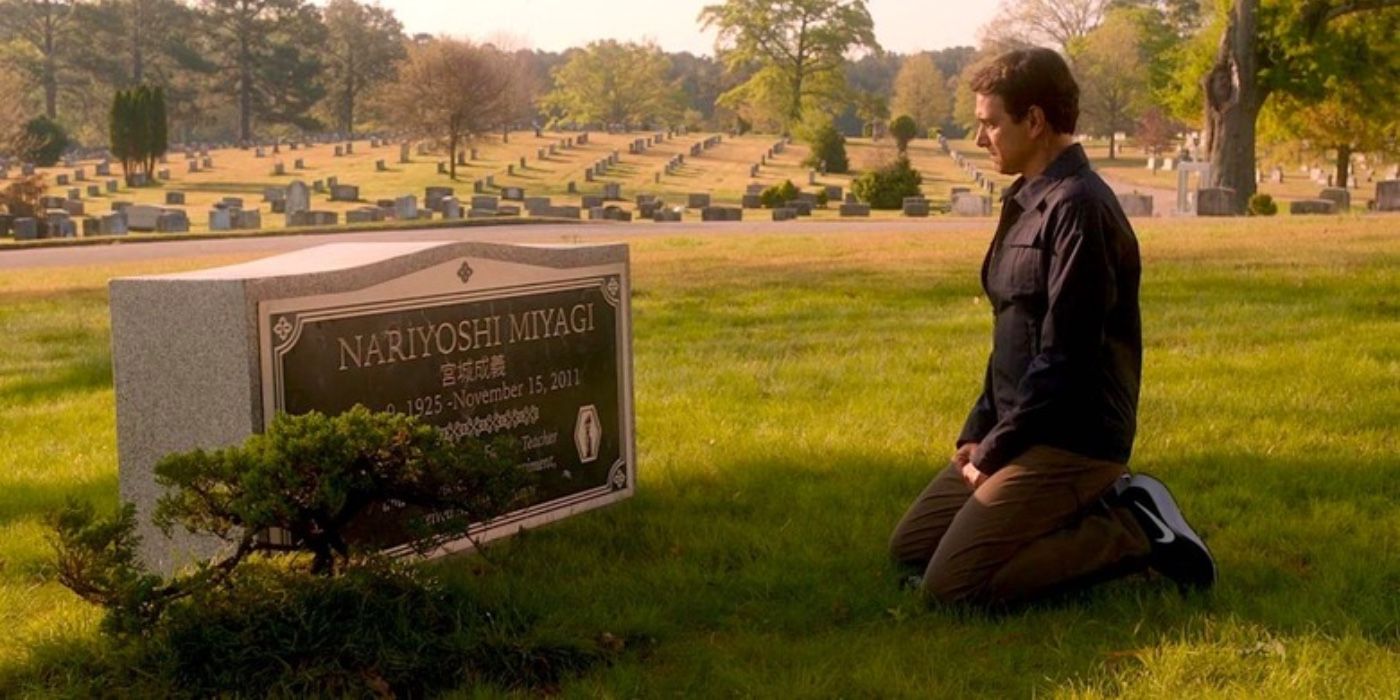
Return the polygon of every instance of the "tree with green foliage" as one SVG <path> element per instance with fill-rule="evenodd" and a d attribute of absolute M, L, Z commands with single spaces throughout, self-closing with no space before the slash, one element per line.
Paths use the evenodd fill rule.
<path fill-rule="evenodd" d="M 922 176 L 905 155 L 901 155 L 894 161 L 883 167 L 864 173 L 852 182 L 851 190 L 861 200 L 867 203 L 874 209 L 893 210 L 902 208 L 904 199 L 921 195 Z"/>
<path fill-rule="evenodd" d="M 328 88 L 328 106 L 335 116 L 334 122 L 349 138 L 354 139 L 358 108 L 367 93 L 382 83 L 394 77 L 394 65 L 405 56 L 403 27 L 392 11 L 375 4 L 366 4 L 352 0 L 330 0 L 321 13 L 327 30 L 322 61 L 325 68 L 323 79 Z"/>
<path fill-rule="evenodd" d="M 670 61 L 655 43 L 625 43 L 610 39 L 592 42 L 582 49 L 573 52 L 568 61 L 554 71 L 555 88 L 542 101 L 543 106 L 555 115 L 555 121 L 581 124 L 618 125 L 628 128 L 673 124 L 683 113 L 684 97 L 669 78 Z"/>
<path fill-rule="evenodd" d="M 910 143 L 920 132 L 914 119 L 908 115 L 902 115 L 892 121 L 889 127 L 889 133 L 895 139 L 899 153 L 907 156 L 908 147 Z"/>
<path fill-rule="evenodd" d="M 37 58 L 36 65 L 28 67 L 42 87 L 44 96 L 44 114 L 48 120 L 57 120 L 60 89 L 65 81 L 80 40 L 74 33 L 75 2 L 71 0 L 4 0 L 0 5 L 0 35 L 14 38 L 32 48 Z"/>
<path fill-rule="evenodd" d="M 957 126 L 969 132 L 975 132 L 977 125 L 977 121 L 975 112 L 976 94 L 971 88 L 971 82 L 973 77 L 984 64 L 996 56 L 989 53 L 980 53 L 973 57 L 964 67 L 962 72 L 958 75 L 955 93 L 952 120 Z"/>
<path fill-rule="evenodd" d="M 26 159 L 42 167 L 49 167 L 55 165 L 70 145 L 70 138 L 65 128 L 57 122 L 41 115 L 29 121 L 25 126 L 23 139 L 27 147 L 27 152 L 20 154 Z"/>
<path fill-rule="evenodd" d="M 0 100 L 0 155 L 16 155 L 27 151 L 24 126 L 30 113 L 23 97 L 27 89 L 28 85 L 23 75 L 17 71 L 0 70 L 0 95 L 7 95 L 10 99 Z"/>
<path fill-rule="evenodd" d="M 873 91 L 857 91 L 852 98 L 855 112 L 862 124 L 861 133 L 866 136 L 873 137 L 878 135 L 877 130 L 881 128 L 889 117 L 890 113 L 888 100 L 884 94 Z"/>
<path fill-rule="evenodd" d="M 1236 212 L 1243 213 L 1256 188 L 1256 145 L 1259 116 L 1267 100 L 1274 95 L 1294 97 L 1304 103 L 1321 102 L 1330 79 L 1371 74 L 1392 82 L 1400 43 L 1393 39 L 1400 33 L 1400 0 L 1233 0 L 1218 26 L 1219 39 L 1214 56 L 1202 81 L 1205 109 L 1204 145 L 1212 164 L 1208 185 L 1234 189 Z"/>
<path fill-rule="evenodd" d="M 698 16 L 703 28 L 718 29 L 717 54 L 731 73 L 752 72 L 747 80 L 721 97 L 722 104 L 758 103 L 773 106 L 788 130 L 801 123 L 808 108 L 829 109 L 842 102 L 845 85 L 843 70 L 848 53 L 858 49 L 879 50 L 866 0 L 726 0 L 721 4 L 707 5 Z"/>
<path fill-rule="evenodd" d="M 1072 41 L 1069 47 L 1069 55 L 1080 86 L 1081 131 L 1097 135 L 1107 135 L 1109 139 L 1109 160 L 1115 160 L 1117 153 L 1117 132 L 1132 130 L 1146 105 L 1149 93 L 1149 76 L 1142 52 L 1143 39 L 1139 25 L 1128 12 L 1115 11 L 1110 13 L 1103 23 L 1084 36 Z"/>
<path fill-rule="evenodd" d="M 134 184 L 136 173 L 153 174 L 157 159 L 168 151 L 168 120 L 163 87 L 143 85 L 133 89 L 118 91 L 114 96 L 110 115 L 109 140 L 111 153 L 122 163 L 128 187 Z"/>
<path fill-rule="evenodd" d="M 765 208 L 771 209 L 785 206 L 798 198 L 800 191 L 791 180 L 785 180 L 782 184 L 770 186 L 760 194 L 760 203 Z"/>
<path fill-rule="evenodd" d="M 507 113 L 509 89 L 513 78 L 512 65 L 499 51 L 456 39 L 441 38 L 411 45 L 406 58 L 399 66 L 397 79 L 384 84 L 378 93 L 377 102 L 381 121 L 396 124 L 404 131 L 414 135 L 438 139 L 453 154 L 457 153 L 459 145 L 491 131 L 503 122 Z M 454 180 L 457 175 L 457 158 L 448 157 L 449 173 Z"/>
<path fill-rule="evenodd" d="M 845 173 L 849 171 L 849 162 L 845 146 L 845 138 L 830 119 L 826 119 L 812 126 L 808 126 L 803 129 L 807 131 L 806 139 L 810 145 L 810 155 L 802 162 L 805 166 L 831 173 Z"/>
<path fill-rule="evenodd" d="M 219 92 L 233 95 L 237 109 L 237 135 L 245 143 L 253 141 L 255 121 L 271 124 L 286 124 L 309 130 L 317 128 L 320 123 L 309 112 L 324 94 L 321 78 L 320 48 L 325 44 L 325 30 L 316 7 L 302 0 L 199 0 L 207 28 L 209 51 L 221 67 L 228 89 Z"/>
<path fill-rule="evenodd" d="M 285 552 L 288 546 L 274 543 L 267 533 L 282 532 L 293 551 L 312 554 L 309 573 L 328 576 L 344 572 L 357 556 L 374 553 L 382 545 L 354 538 L 349 534 L 366 514 L 394 505 L 406 530 L 418 536 L 410 545 L 422 554 L 466 535 L 469 526 L 495 517 L 520 503 L 530 485 L 529 475 L 515 465 L 516 446 L 505 438 L 489 445 L 475 441 L 451 442 L 438 429 L 402 414 L 374 413 L 360 406 L 331 417 L 314 412 L 298 416 L 278 415 L 265 433 L 252 435 L 241 445 L 211 451 L 199 450 L 167 456 L 155 466 L 156 482 L 165 490 L 150 518 L 167 535 L 175 528 L 225 541 L 228 552 L 190 572 L 169 580 L 141 571 L 136 561 L 137 538 L 134 508 L 129 503 L 112 518 L 97 518 L 90 507 L 70 505 L 55 518 L 58 580 L 88 601 L 107 607 L 118 617 L 112 623 L 122 630 L 138 630 L 156 620 L 170 604 L 225 580 L 254 554 Z"/>
<path fill-rule="evenodd" d="M 946 78 L 935 63 L 932 55 L 924 52 L 906 58 L 895 79 L 892 111 L 897 114 L 907 115 L 914 121 L 918 133 L 926 133 L 942 125 L 950 115 L 951 105 Z"/>
<path fill-rule="evenodd" d="M 1335 158 L 1333 183 L 1345 187 L 1351 174 L 1351 161 L 1356 153 L 1394 151 L 1400 144 L 1400 83 L 1383 75 L 1400 75 L 1400 60 L 1387 71 L 1378 66 L 1374 70 L 1333 77 L 1327 81 L 1326 96 L 1319 102 L 1308 102 L 1283 94 L 1267 108 L 1272 118 L 1295 139 L 1301 138 L 1316 149 L 1331 151 Z"/>

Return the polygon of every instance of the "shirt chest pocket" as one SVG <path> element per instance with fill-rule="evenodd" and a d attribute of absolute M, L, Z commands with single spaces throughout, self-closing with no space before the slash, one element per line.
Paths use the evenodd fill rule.
<path fill-rule="evenodd" d="M 1036 305 L 1045 297 L 1046 283 L 1045 278 L 1049 252 L 1037 221 L 1027 221 L 1024 216 L 1002 242 L 989 280 L 990 286 L 1004 298 L 1022 304 Z"/>

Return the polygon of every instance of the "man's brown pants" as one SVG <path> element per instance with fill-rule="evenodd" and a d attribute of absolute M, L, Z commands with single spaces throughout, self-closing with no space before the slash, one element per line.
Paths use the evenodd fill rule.
<path fill-rule="evenodd" d="M 966 485 L 957 466 L 950 465 L 930 483 L 897 525 L 889 545 L 895 561 L 925 568 L 922 591 L 938 601 L 988 604 L 1021 602 L 1142 569 L 1150 549 L 1149 539 L 1128 510 L 1105 505 L 1101 498 L 1126 470 L 1125 465 L 1089 458 L 1057 448 L 1037 445 L 989 477 L 973 492 Z"/>

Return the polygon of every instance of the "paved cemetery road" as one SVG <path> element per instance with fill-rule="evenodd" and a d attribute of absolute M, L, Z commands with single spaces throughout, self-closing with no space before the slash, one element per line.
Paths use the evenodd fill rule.
<path fill-rule="evenodd" d="M 821 234 L 862 232 L 879 233 L 910 233 L 959 230 L 991 230 L 995 223 L 990 219 L 951 219 L 947 220 L 830 221 L 791 223 L 758 222 L 724 223 L 687 222 L 659 224 L 553 224 L 467 227 L 458 229 L 425 229 L 410 231 L 386 231 L 142 242 L 21 249 L 0 247 L 0 270 L 45 267 L 83 266 L 196 256 L 273 255 L 329 243 L 418 240 L 423 241 L 454 241 L 459 240 L 524 243 L 582 243 L 680 235 Z"/>

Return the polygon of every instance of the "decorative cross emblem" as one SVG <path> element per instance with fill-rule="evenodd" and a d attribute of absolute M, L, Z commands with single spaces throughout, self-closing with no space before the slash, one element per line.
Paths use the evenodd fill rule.
<path fill-rule="evenodd" d="M 280 341 L 285 342 L 293 330 L 293 326 L 288 320 L 286 316 L 283 316 L 273 328 Z"/>
<path fill-rule="evenodd" d="M 469 263 L 464 261 L 459 269 L 457 273 L 463 284 L 467 284 L 474 273 L 473 269 L 470 267 Z"/>

